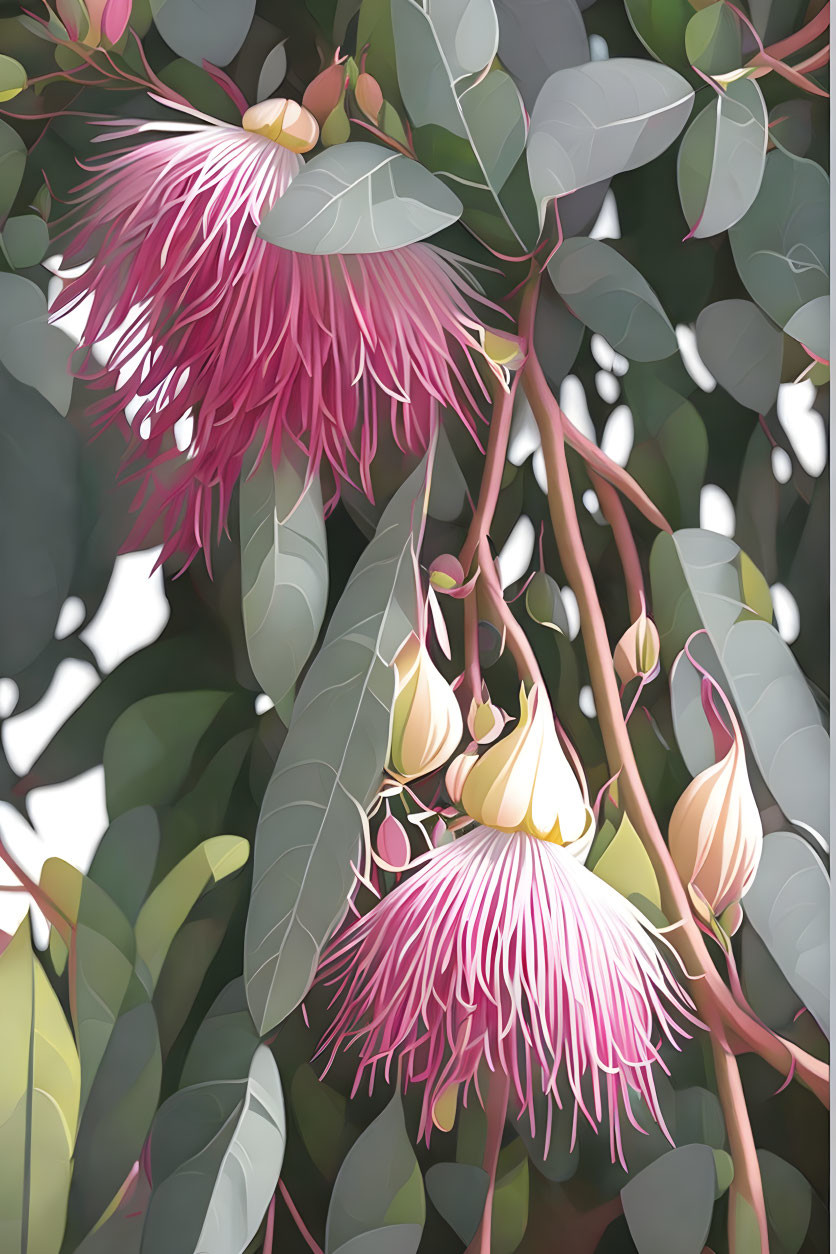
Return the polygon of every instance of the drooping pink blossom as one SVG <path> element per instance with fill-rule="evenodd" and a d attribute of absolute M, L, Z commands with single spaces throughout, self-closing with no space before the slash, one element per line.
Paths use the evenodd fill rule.
<path fill-rule="evenodd" d="M 432 1123 L 447 1126 L 446 1101 L 458 1085 L 471 1086 L 481 1062 L 510 1076 L 520 1114 L 527 1113 L 533 1130 L 535 1093 L 549 1095 L 547 1139 L 555 1107 L 560 1107 L 559 1078 L 564 1073 L 576 1107 L 595 1128 L 608 1121 L 612 1156 L 623 1162 L 620 1117 L 635 1123 L 628 1091 L 640 1092 L 654 1118 L 667 1133 L 653 1080 L 663 1037 L 677 1047 L 677 1037 L 689 1035 L 679 1020 L 697 1023 L 690 1000 L 662 958 L 652 927 L 626 899 L 587 869 L 564 847 L 520 833 L 508 834 L 481 827 L 435 851 L 422 867 L 330 943 L 319 977 L 335 985 L 335 1017 L 319 1048 L 332 1061 L 340 1049 L 360 1046 L 355 1092 L 367 1071 L 371 1088 L 380 1065 L 387 1082 L 398 1060 L 403 1083 L 424 1085 L 420 1133 L 429 1138 Z"/>
<path fill-rule="evenodd" d="M 302 158 L 271 138 L 194 113 L 190 121 L 130 122 L 115 135 L 131 143 L 97 162 L 78 194 L 81 228 L 74 231 L 64 257 L 64 268 L 88 267 L 67 282 L 53 308 L 53 317 L 89 304 L 84 340 L 76 356 L 76 370 L 105 393 L 93 410 L 100 423 L 123 421 L 126 407 L 134 409 L 130 438 L 140 484 L 135 504 L 141 515 L 129 545 L 142 539 L 158 517 L 163 522 L 164 558 L 181 549 L 189 561 L 224 525 L 232 490 L 249 448 L 278 461 L 283 440 L 290 437 L 307 451 L 312 475 L 325 459 L 338 483 L 356 477 L 371 496 L 369 472 L 382 422 L 390 424 L 399 447 L 419 453 L 427 447 L 443 407 L 452 407 L 472 431 L 479 408 L 473 391 L 484 389 L 473 368 L 481 328 L 468 303 L 480 299 L 453 259 L 426 242 L 372 255 L 309 256 L 288 252 L 257 238 L 258 223 L 302 167 Z M 107 340 L 107 364 L 96 362 L 91 349 Z M 194 422 L 187 449 L 176 444 L 185 445 L 183 419 Z"/>

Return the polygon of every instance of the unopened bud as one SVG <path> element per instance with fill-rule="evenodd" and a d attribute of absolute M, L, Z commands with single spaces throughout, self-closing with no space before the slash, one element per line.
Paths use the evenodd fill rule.
<path fill-rule="evenodd" d="M 385 869 L 401 871 L 407 867 L 411 859 L 411 849 L 408 835 L 402 823 L 392 813 L 387 802 L 386 814 L 381 822 L 376 835 L 376 859 Z"/>
<path fill-rule="evenodd" d="M 655 624 L 647 616 L 643 605 L 640 615 L 622 636 L 614 652 L 614 664 L 616 672 L 623 685 L 637 678 L 645 678 L 655 671 L 659 661 L 660 651 L 660 638 Z"/>
<path fill-rule="evenodd" d="M 461 563 L 452 554 L 443 554 L 434 560 L 429 569 L 430 584 L 443 591 L 462 585 L 465 577 Z"/>
<path fill-rule="evenodd" d="M 308 85 L 303 95 L 302 105 L 316 118 L 319 125 L 323 126 L 327 118 L 342 100 L 346 81 L 346 71 L 343 64 L 335 62 L 319 73 Z"/>
<path fill-rule="evenodd" d="M 471 746 L 468 750 L 456 756 L 450 764 L 445 775 L 445 784 L 447 792 L 454 804 L 458 805 L 460 803 L 465 782 L 469 773 L 476 764 L 478 756 L 475 750 L 475 746 Z"/>
<path fill-rule="evenodd" d="M 407 780 L 431 773 L 446 762 L 457 747 L 463 732 L 462 716 L 454 692 L 433 662 L 423 641 L 413 633 L 404 645 L 395 660 L 396 685 L 390 758 L 394 772 L 402 779 Z"/>
<path fill-rule="evenodd" d="M 370 121 L 377 124 L 383 103 L 383 93 L 376 79 L 370 74 L 366 72 L 361 72 L 358 77 L 354 89 L 355 98 L 360 109 Z"/>
<path fill-rule="evenodd" d="M 467 721 L 468 730 L 475 741 L 480 744 L 488 744 L 496 740 L 509 720 L 508 715 L 502 710 L 491 702 L 486 686 L 483 682 L 482 701 L 478 702 L 474 699 L 471 703 Z"/>
<path fill-rule="evenodd" d="M 242 126 L 246 130 L 266 137 L 295 153 L 306 153 L 315 146 L 319 136 L 319 128 L 316 119 L 308 109 L 293 101 L 282 98 L 272 98 L 250 107 L 242 117 Z"/>

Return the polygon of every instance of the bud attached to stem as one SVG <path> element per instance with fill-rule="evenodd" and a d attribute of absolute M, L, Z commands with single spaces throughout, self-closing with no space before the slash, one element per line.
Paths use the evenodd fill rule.
<path fill-rule="evenodd" d="M 390 757 L 393 772 L 402 780 L 410 780 L 430 773 L 447 762 L 460 742 L 463 731 L 463 720 L 454 692 L 433 662 L 423 640 L 413 633 L 402 647 L 395 660 L 396 684 Z"/>

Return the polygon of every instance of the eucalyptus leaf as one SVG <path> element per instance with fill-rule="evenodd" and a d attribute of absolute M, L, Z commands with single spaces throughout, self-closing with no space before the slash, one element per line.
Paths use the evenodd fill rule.
<path fill-rule="evenodd" d="M 696 324 L 697 345 L 701 359 L 718 382 L 735 400 L 759 413 L 767 413 L 776 400 L 780 383 L 783 343 L 781 333 L 752 301 L 732 299 L 708 305 L 701 311 Z"/>
<path fill-rule="evenodd" d="M 758 1149 L 757 1156 L 764 1187 L 767 1217 L 770 1230 L 770 1248 L 773 1254 L 798 1254 L 806 1238 L 812 1213 L 813 1191 L 809 1182 L 796 1168 L 768 1150 Z"/>
<path fill-rule="evenodd" d="M 0 55 L 0 103 L 13 98 L 26 88 L 28 80 L 24 67 L 14 58 L 4 55 Z"/>
<path fill-rule="evenodd" d="M 684 214 L 694 238 L 706 238 L 728 230 L 746 214 L 758 195 L 765 166 L 767 138 L 767 109 L 761 90 L 757 82 L 749 78 L 733 82 L 695 118 L 684 135 L 678 154 L 677 173 L 680 197 Z"/>
<path fill-rule="evenodd" d="M 786 333 L 796 339 L 810 352 L 822 360 L 830 361 L 830 298 L 823 295 L 813 299 L 800 307 L 787 322 L 784 329 Z"/>
<path fill-rule="evenodd" d="M 62 1240 L 79 1106 L 80 1070 L 74 1039 L 57 997 L 31 948 L 27 917 L 0 955 L 0 995 L 5 1012 L 0 1019 L 0 1055 L 4 1062 L 0 1084 L 0 1160 L 3 1166 L 0 1188 L 0 1224 L 5 1248 L 18 1254 L 58 1254 Z"/>
<path fill-rule="evenodd" d="M 487 1172 L 480 1167 L 464 1163 L 443 1162 L 433 1164 L 427 1172 L 425 1179 L 426 1189 L 433 1204 L 464 1244 L 469 1244 L 474 1237 L 482 1217 L 489 1184 Z"/>
<path fill-rule="evenodd" d="M 714 76 L 732 72 L 740 67 L 742 59 L 740 25 L 738 18 L 722 0 L 717 0 L 701 8 L 690 18 L 685 31 L 685 48 L 688 61 L 706 74 Z"/>
<path fill-rule="evenodd" d="M 631 58 L 614 58 L 558 71 L 547 80 L 538 97 L 532 115 L 527 149 L 532 188 L 543 220 L 547 201 L 641 166 L 654 159 L 670 145 L 684 126 L 692 107 L 694 92 L 680 75 L 666 66 Z"/>
<path fill-rule="evenodd" d="M 382 516 L 375 536 L 354 571 L 335 610 L 323 644 L 298 693 L 288 734 L 265 795 L 256 835 L 253 883 L 245 946 L 245 967 L 250 1008 L 262 1032 L 279 1022 L 305 997 L 325 942 L 344 914 L 354 878 L 350 863 L 359 856 L 363 813 L 378 788 L 386 760 L 395 683 L 391 662 L 417 623 L 413 560 L 420 535 L 427 491 L 426 460 L 399 489 Z"/>
<path fill-rule="evenodd" d="M 328 559 L 321 489 L 317 475 L 307 481 L 307 461 L 298 447 L 286 441 L 275 470 L 267 457 L 251 472 L 242 477 L 240 493 L 242 608 L 249 657 L 254 674 L 277 707 L 292 689 L 316 642 L 324 618 L 328 592 Z"/>
<path fill-rule="evenodd" d="M 829 1035 L 830 945 L 830 882 L 820 858 L 805 840 L 792 832 L 770 832 L 764 838 L 763 851 L 754 883 L 743 900 L 744 911 L 792 988 L 807 1007 L 825 1034 Z"/>
<path fill-rule="evenodd" d="M 829 295 L 829 178 L 817 163 L 776 150 L 768 154 L 760 190 L 754 203 L 744 217 L 731 228 L 729 236 L 736 266 L 741 279 L 751 296 L 770 318 L 783 328 L 803 306 L 817 298 Z"/>
<path fill-rule="evenodd" d="M 2 242 L 3 248 L 13 267 L 19 269 L 34 266 L 42 260 L 49 245 L 49 233 L 47 225 L 41 217 L 34 213 L 8 219 L 2 231 Z"/>
<path fill-rule="evenodd" d="M 685 69 L 689 63 L 685 53 L 684 37 L 688 23 L 694 15 L 694 9 L 689 0 L 625 0 L 625 6 L 630 23 L 637 36 L 652 55 L 658 60 L 680 69 Z"/>
<path fill-rule="evenodd" d="M 0 409 L 3 415 L 0 433 L 0 575 L 5 601 L 15 612 L 0 615 L 0 674 L 11 676 L 33 662 L 52 639 L 62 605 L 68 593 L 76 556 L 79 517 L 78 444 L 76 433 L 41 395 L 16 380 L 0 366 Z M 27 283 L 16 276 L 0 275 L 0 279 Z M 0 283 L 0 302 L 4 297 L 4 285 Z"/>
<path fill-rule="evenodd" d="M 25 143 L 15 130 L 5 121 L 0 118 L 0 220 L 5 218 L 14 203 L 21 183 L 26 163 L 27 149 Z"/>
<path fill-rule="evenodd" d="M 706 1145 L 692 1144 L 665 1153 L 630 1180 L 621 1190 L 621 1198 L 630 1232 L 639 1254 L 701 1254 L 706 1242 L 713 1212 L 715 1189 L 715 1165 L 713 1151 Z"/>
<path fill-rule="evenodd" d="M 566 239 L 548 266 L 549 274 L 557 290 L 573 314 L 593 330 L 604 336 L 613 349 L 634 360 L 653 361 L 669 356 L 677 350 L 675 333 L 657 297 L 641 274 L 616 250 L 603 242 L 586 238 Z"/>
<path fill-rule="evenodd" d="M 160 1107 L 151 1132 L 151 1163 L 154 1186 L 143 1233 L 142 1254 L 243 1254 L 257 1232 L 274 1192 L 282 1166 L 286 1137 L 285 1109 L 279 1073 L 269 1048 L 260 1044 L 247 1011 L 242 980 L 235 980 L 221 992 L 197 1033 L 184 1068 L 180 1088 Z"/>
<path fill-rule="evenodd" d="M 286 41 L 284 40 L 272 49 L 265 59 L 260 70 L 256 94 L 256 101 L 260 102 L 272 96 L 275 91 L 283 82 L 287 73 L 287 54 L 285 46 Z"/>
<path fill-rule="evenodd" d="M 688 529 L 656 538 L 650 564 L 654 606 L 664 662 L 668 668 L 693 631 L 705 628 L 716 662 L 709 667 L 737 708 L 746 737 L 765 783 L 788 818 L 808 824 L 826 841 L 829 823 L 828 738 L 809 687 L 790 650 L 772 625 L 758 617 L 751 603 L 764 582 L 752 576 L 749 561 L 733 541 L 710 531 Z"/>
<path fill-rule="evenodd" d="M 110 823 L 95 852 L 88 874 L 90 879 L 99 885 L 123 912 L 130 923 L 134 923 L 151 885 L 160 845 L 160 823 L 152 806 L 141 806 L 121 814 Z"/>
<path fill-rule="evenodd" d="M 237 0 L 233 5 L 223 0 L 149 0 L 155 26 L 165 42 L 175 53 L 199 66 L 205 61 L 215 66 L 226 66 L 240 49 L 249 30 L 255 10 L 255 0 Z"/>
<path fill-rule="evenodd" d="M 258 232 L 259 237 L 290 251 L 318 255 L 374 253 L 400 248 L 430 236 L 457 220 L 462 210 L 461 202 L 444 184 L 420 164 L 379 145 L 360 141 L 333 146 L 309 161 L 272 208 L 263 216 Z"/>
<path fill-rule="evenodd" d="M 366 1129 L 354 1144 L 343 1163 L 333 1188 L 326 1225 L 325 1254 L 335 1254 L 358 1241 L 357 1251 L 364 1249 L 363 1236 L 393 1226 L 407 1225 L 415 1229 L 415 1241 L 394 1246 L 416 1254 L 425 1217 L 424 1185 L 414 1150 L 406 1131 L 400 1094 L 396 1091 L 384 1110 Z M 392 1248 L 381 1244 L 380 1250 Z"/>
<path fill-rule="evenodd" d="M 575 0 L 493 0 L 499 26 L 499 56 L 502 63 L 516 81 L 527 109 L 533 110 L 539 92 L 548 77 L 554 72 L 584 63 L 589 60 L 589 44 L 582 16 Z"/>
<path fill-rule="evenodd" d="M 158 978 L 167 953 L 178 930 L 182 926 L 201 893 L 210 885 L 239 870 L 246 863 L 250 847 L 245 839 L 233 836 L 218 836 L 204 841 L 181 861 L 157 886 L 139 912 L 135 927 L 137 952 L 147 966 L 153 987 Z"/>
<path fill-rule="evenodd" d="M 463 141 L 474 169 L 465 171 L 465 159 L 457 145 L 441 145 L 441 155 L 431 162 L 432 168 L 452 181 L 469 206 L 475 190 L 483 194 L 472 202 L 477 213 L 499 217 L 518 245 L 525 247 L 520 228 L 511 218 L 500 194 L 526 145 L 526 118 L 517 85 L 500 69 L 489 69 L 498 49 L 499 27 L 493 0 L 392 0 L 392 18 L 400 90 L 414 127 L 445 132 Z M 448 150 L 453 160 L 444 161 Z"/>

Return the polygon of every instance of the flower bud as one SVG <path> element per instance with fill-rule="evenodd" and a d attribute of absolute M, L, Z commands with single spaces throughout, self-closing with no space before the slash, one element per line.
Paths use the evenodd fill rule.
<path fill-rule="evenodd" d="M 626 684 L 636 678 L 645 678 L 654 672 L 658 664 L 660 653 L 660 641 L 658 631 L 653 621 L 648 618 L 643 604 L 638 618 L 627 630 L 621 638 L 614 652 L 614 664 L 617 675 L 622 684 Z"/>
<path fill-rule="evenodd" d="M 411 848 L 408 835 L 402 823 L 392 814 L 388 802 L 385 815 L 378 828 L 376 836 L 376 860 L 387 869 L 402 871 L 407 867 L 411 859 Z"/>
<path fill-rule="evenodd" d="M 576 841 L 589 832 L 594 820 L 585 793 L 560 744 L 547 695 L 541 685 L 535 684 L 528 696 L 520 687 L 520 718 L 515 728 L 486 751 L 467 774 L 461 796 L 462 807 L 471 818 L 488 827 L 507 832 L 526 831 L 529 835 L 567 845 Z"/>
<path fill-rule="evenodd" d="M 354 93 L 357 104 L 366 117 L 373 123 L 377 125 L 383 102 L 383 93 L 376 79 L 370 74 L 364 71 L 359 74 L 354 89 Z"/>
<path fill-rule="evenodd" d="M 346 83 L 346 71 L 343 64 L 335 62 L 319 73 L 308 85 L 303 95 L 303 106 L 312 113 L 319 125 L 323 125 L 328 117 L 342 100 Z"/>
<path fill-rule="evenodd" d="M 131 0 L 86 0 L 82 5 L 76 0 L 56 0 L 57 14 L 65 28 L 70 41 L 82 43 L 91 48 L 99 47 L 103 38 L 110 45 L 116 44 L 125 32 L 131 15 Z"/>
<path fill-rule="evenodd" d="M 308 109 L 291 100 L 272 98 L 250 107 L 243 115 L 242 126 L 247 131 L 265 136 L 293 152 L 304 153 L 313 148 L 319 136 L 319 128 L 316 119 Z"/>
<path fill-rule="evenodd" d="M 480 744 L 489 744 L 496 740 L 509 720 L 504 711 L 490 701 L 487 687 L 483 682 L 482 701 L 472 700 L 467 721 L 467 725 L 473 740 Z"/>
<path fill-rule="evenodd" d="M 462 716 L 454 692 L 434 664 L 424 643 L 413 633 L 401 649 L 395 661 L 396 684 L 390 757 L 393 770 L 402 779 L 407 780 L 431 773 L 448 760 L 460 741 L 463 730 Z"/>
<path fill-rule="evenodd" d="M 464 583 L 465 575 L 460 562 L 453 555 L 443 554 L 434 560 L 429 569 L 429 575 L 430 583 L 435 587 L 443 591 L 460 586 Z"/>
<path fill-rule="evenodd" d="M 475 746 L 471 745 L 465 752 L 456 756 L 450 764 L 445 775 L 445 784 L 447 792 L 454 804 L 458 805 L 461 800 L 463 788 L 468 775 L 478 760 L 478 755 L 475 750 Z"/>
<path fill-rule="evenodd" d="M 728 936 L 738 929 L 742 915 L 738 903 L 751 886 L 759 863 L 763 840 L 761 819 L 748 777 L 742 735 L 731 708 L 726 706 L 732 726 L 732 745 L 717 763 L 697 775 L 678 800 L 669 823 L 669 843 L 672 857 L 683 885 L 687 887 L 696 915 L 709 925 L 723 915 L 722 925 Z"/>

